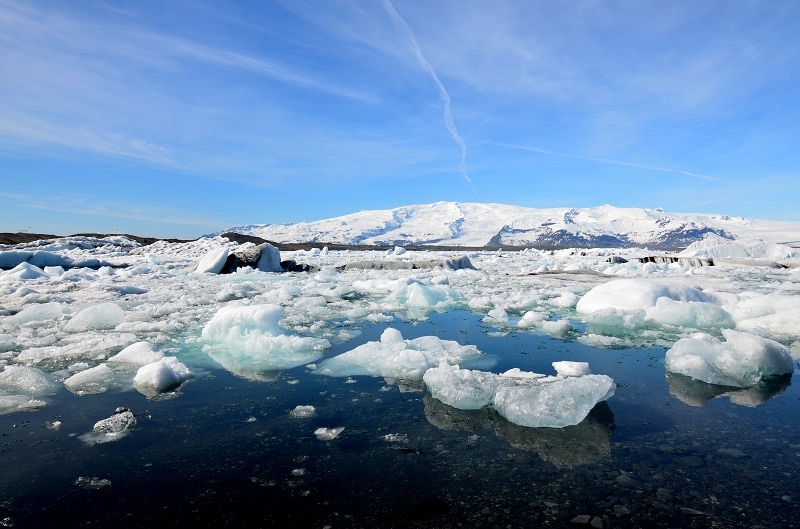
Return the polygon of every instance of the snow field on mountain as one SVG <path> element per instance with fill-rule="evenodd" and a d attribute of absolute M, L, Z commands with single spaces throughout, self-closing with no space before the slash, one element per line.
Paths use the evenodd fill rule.
<path fill-rule="evenodd" d="M 535 332 L 603 347 L 660 346 L 669 349 L 701 332 L 732 346 L 727 363 L 739 364 L 739 372 L 772 374 L 786 371 L 785 356 L 776 369 L 762 371 L 752 367 L 762 361 L 747 353 L 765 347 L 758 339 L 775 340 L 797 357 L 800 334 L 800 274 L 797 268 L 776 268 L 745 263 L 697 268 L 681 263 L 639 263 L 642 250 L 480 251 L 469 252 L 371 251 L 329 251 L 322 249 L 282 252 L 280 257 L 319 267 L 315 272 L 270 273 L 244 268 L 229 276 L 192 271 L 198 260 L 236 250 L 240 246 L 218 236 L 189 243 L 157 243 L 143 248 L 124 239 L 59 241 L 35 247 L 58 256 L 67 253 L 71 261 L 95 259 L 115 266 L 69 268 L 68 260 L 41 268 L 25 261 L 0 276 L 0 413 L 44 407 L 59 383 L 79 395 L 103 391 L 136 389 L 150 396 L 175 392 L 196 373 L 216 364 L 238 375 L 255 380 L 269 380 L 279 370 L 316 362 L 318 373 L 422 378 L 428 370 L 459 365 L 480 352 L 432 336 L 408 340 L 387 330 L 386 339 L 354 347 L 338 357 L 325 357 L 331 344 L 345 344 L 359 337 L 359 322 L 390 323 L 396 318 L 422 320 L 435 312 L 465 310 L 484 315 L 483 323 L 499 335 L 511 332 Z M 466 257 L 476 269 L 338 269 L 345 264 L 375 259 L 417 261 Z M 538 415 L 541 411 L 519 408 L 512 394 L 491 402 L 511 415 Z M 712 353 L 721 347 L 706 339 L 704 349 Z M 518 392 L 547 396 L 533 387 Z M 678 371 L 702 380 L 701 372 Z"/>

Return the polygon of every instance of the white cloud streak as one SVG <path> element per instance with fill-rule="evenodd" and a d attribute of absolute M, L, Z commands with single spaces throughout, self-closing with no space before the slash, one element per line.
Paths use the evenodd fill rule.
<path fill-rule="evenodd" d="M 709 182 L 717 182 L 722 180 L 718 177 L 700 174 L 685 170 L 679 169 L 655 166 L 637 163 L 591 156 L 561 152 L 543 149 L 535 147 L 515 145 L 511 144 L 488 142 L 492 145 L 519 150 L 524 150 L 557 157 L 572 159 L 576 159 L 621 166 L 653 171 L 681 174 Z"/>
<path fill-rule="evenodd" d="M 393 5 L 389 0 L 383 0 L 383 4 L 384 8 L 390 16 L 399 32 L 405 37 L 411 50 L 417 61 L 425 72 L 429 74 L 434 81 L 440 93 L 441 98 L 443 102 L 443 117 L 445 126 L 455 142 L 461 149 L 460 173 L 469 184 L 473 183 L 466 170 L 466 163 L 467 147 L 466 143 L 456 128 L 451 109 L 451 99 L 445 87 L 438 77 L 436 71 L 423 54 L 413 33 L 402 17 L 398 14 Z"/>

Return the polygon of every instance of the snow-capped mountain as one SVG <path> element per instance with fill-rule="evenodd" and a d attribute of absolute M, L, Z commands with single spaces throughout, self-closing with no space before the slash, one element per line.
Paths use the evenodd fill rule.
<path fill-rule="evenodd" d="M 800 223 L 750 219 L 724 215 L 669 213 L 659 209 L 622 208 L 606 205 L 590 208 L 557 208 L 539 209 L 499 204 L 438 202 L 432 204 L 407 206 L 386 210 L 370 210 L 318 221 L 286 224 L 264 224 L 233 227 L 225 231 L 251 235 L 279 243 L 318 243 L 389 246 L 396 245 L 429 245 L 471 247 L 647 247 L 653 249 L 669 249 L 682 248 L 711 234 L 726 239 L 759 239 L 772 243 L 797 243 L 800 239 Z"/>

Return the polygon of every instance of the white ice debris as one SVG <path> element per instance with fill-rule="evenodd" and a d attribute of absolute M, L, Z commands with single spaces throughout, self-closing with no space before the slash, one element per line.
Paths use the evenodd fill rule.
<path fill-rule="evenodd" d="M 794 248 L 785 245 L 770 243 L 760 240 L 745 239 L 741 240 L 732 240 L 714 236 L 710 236 L 702 240 L 692 243 L 678 255 L 688 257 L 706 257 L 718 259 L 762 259 L 779 260 L 796 259 L 800 258 L 800 251 Z"/>
<path fill-rule="evenodd" d="M 467 359 L 477 357 L 480 353 L 475 345 L 461 345 L 454 341 L 444 340 L 431 336 L 426 336 L 414 339 L 405 340 L 397 329 L 387 327 L 378 342 L 368 342 L 338 356 L 324 360 L 313 372 L 319 374 L 335 376 L 370 375 L 401 379 L 421 379 L 425 371 L 444 362 L 450 364 L 458 364 Z"/>
<path fill-rule="evenodd" d="M 55 302 L 49 302 L 45 303 L 28 305 L 15 315 L 9 317 L 7 321 L 19 325 L 34 322 L 60 319 L 65 312 L 65 305 Z"/>
<path fill-rule="evenodd" d="M 609 376 L 590 374 L 588 363 L 563 361 L 552 363 L 559 376 L 549 377 L 516 369 L 500 375 L 487 372 L 463 369 L 445 364 L 428 370 L 423 378 L 432 396 L 444 403 L 459 409 L 478 409 L 490 404 L 504 417 L 511 422 L 525 427 L 561 427 L 579 424 L 596 404 L 613 396 L 616 386 Z"/>
<path fill-rule="evenodd" d="M 193 377 L 193 373 L 188 368 L 175 357 L 165 357 L 157 361 L 143 366 L 139 368 L 133 380 L 134 387 L 142 393 L 148 396 L 169 391 L 176 388 L 189 379 Z"/>
<path fill-rule="evenodd" d="M 324 350 L 330 347 L 330 342 L 325 339 L 292 335 L 285 333 L 278 323 L 284 309 L 278 305 L 266 304 L 240 305 L 222 307 L 202 329 L 202 337 L 205 343 L 204 350 L 215 360 L 231 372 L 246 377 L 256 377 L 261 372 L 286 369 L 313 362 L 321 356 Z"/>
<path fill-rule="evenodd" d="M 290 416 L 294 418 L 307 418 L 312 417 L 316 412 L 316 408 L 312 405 L 299 405 L 290 411 Z"/>
<path fill-rule="evenodd" d="M 665 367 L 668 372 L 682 374 L 712 384 L 739 387 L 753 386 L 762 380 L 791 375 L 794 369 L 793 361 L 787 348 L 777 342 L 754 335 L 729 329 L 722 330 L 725 341 L 720 340 L 708 334 L 700 333 L 678 340 L 666 354 Z"/>
<path fill-rule="evenodd" d="M 567 377 L 577 377 L 591 374 L 588 362 L 562 361 L 552 362 L 552 364 L 558 376 Z"/>
<path fill-rule="evenodd" d="M 334 439 L 340 435 L 344 430 L 345 428 L 340 426 L 332 428 L 320 427 L 314 431 L 314 435 L 320 440 L 329 441 Z"/>

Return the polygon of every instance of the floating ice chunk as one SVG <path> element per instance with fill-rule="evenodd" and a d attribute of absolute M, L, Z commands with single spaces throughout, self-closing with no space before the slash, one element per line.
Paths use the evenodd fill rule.
<path fill-rule="evenodd" d="M 0 374 L 0 390 L 10 392 L 22 392 L 31 395 L 44 395 L 50 393 L 54 388 L 54 383 L 46 373 L 36 368 L 24 366 L 8 365 Z"/>
<path fill-rule="evenodd" d="M 105 392 L 113 381 L 113 372 L 104 362 L 94 367 L 79 372 L 64 380 L 64 385 L 72 392 L 78 395 L 93 394 Z"/>
<path fill-rule="evenodd" d="M 223 268 L 229 255 L 229 249 L 226 247 L 219 247 L 211 250 L 202 257 L 195 265 L 194 270 L 197 273 L 219 274 Z"/>
<path fill-rule="evenodd" d="M 497 412 L 511 422 L 522 426 L 533 427 L 553 427 L 558 428 L 580 424 L 596 404 L 613 396 L 615 389 L 614 381 L 610 377 L 603 375 L 587 375 L 578 377 L 552 378 L 519 385 L 498 385 L 491 403 Z"/>
<path fill-rule="evenodd" d="M 316 408 L 312 405 L 299 405 L 290 411 L 290 416 L 294 418 L 307 418 L 312 417 L 316 412 Z"/>
<path fill-rule="evenodd" d="M 561 337 L 567 334 L 573 328 L 569 321 L 565 320 L 556 320 L 552 321 L 544 321 L 539 326 L 544 332 L 555 337 Z"/>
<path fill-rule="evenodd" d="M 735 325 L 731 314 L 719 306 L 713 303 L 696 301 L 686 303 L 673 300 L 667 297 L 662 297 L 657 300 L 652 310 L 653 319 L 659 322 L 684 327 L 689 327 L 699 329 L 714 329 L 731 328 Z"/>
<path fill-rule="evenodd" d="M 741 259 L 775 259 L 779 260 L 800 258 L 800 251 L 794 248 L 785 245 L 768 243 L 761 240 L 750 240 L 746 239 L 732 240 L 712 236 L 691 244 L 678 255 L 690 257 L 728 258 Z"/>
<path fill-rule="evenodd" d="M 0 395 L 0 415 L 24 411 L 34 411 L 44 408 L 47 404 L 45 401 L 33 398 L 27 395 Z"/>
<path fill-rule="evenodd" d="M 395 291 L 387 296 L 386 301 L 398 306 L 402 310 L 407 310 L 412 317 L 423 317 L 437 310 L 444 309 L 451 303 L 458 301 L 460 297 L 449 285 L 427 285 L 415 279 L 407 279 L 397 281 Z"/>
<path fill-rule="evenodd" d="M 82 310 L 76 314 L 64 325 L 64 331 L 74 333 L 96 330 L 105 330 L 112 329 L 119 325 L 124 320 L 125 312 L 119 305 L 109 302 L 90 306 Z"/>
<path fill-rule="evenodd" d="M 327 441 L 335 439 L 337 436 L 343 432 L 345 428 L 341 427 L 329 428 L 322 427 L 315 430 L 314 435 L 318 438 L 316 439 Z"/>
<path fill-rule="evenodd" d="M 533 311 L 527 311 L 519 321 L 517 324 L 517 327 L 526 329 L 540 325 L 546 319 L 545 315 L 539 312 Z"/>
<path fill-rule="evenodd" d="M 37 321 L 58 320 L 64 314 L 65 308 L 61 303 L 53 302 L 48 303 L 32 304 L 27 306 L 17 314 L 9 317 L 6 321 L 17 325 Z"/>
<path fill-rule="evenodd" d="M 162 352 L 154 350 L 151 344 L 145 341 L 140 341 L 126 347 L 121 351 L 107 360 L 107 362 L 112 362 L 125 363 L 143 366 L 160 360 L 165 356 Z"/>
<path fill-rule="evenodd" d="M 739 387 L 748 387 L 766 379 L 791 376 L 794 368 L 792 359 L 787 348 L 777 342 L 754 335 L 725 328 L 722 332 L 726 341 L 724 342 L 708 334 L 700 333 L 678 340 L 666 354 L 665 361 L 665 368 L 668 372 L 682 374 L 712 384 Z"/>
<path fill-rule="evenodd" d="M 503 325 L 508 323 L 508 315 L 506 311 L 502 308 L 494 308 L 489 311 L 484 319 L 483 318 L 484 323 L 492 324 L 496 324 Z"/>
<path fill-rule="evenodd" d="M 143 394 L 150 396 L 168 391 L 174 389 L 193 376 L 193 374 L 188 368 L 175 357 L 165 357 L 160 360 L 143 366 L 139 368 L 133 380 L 134 387 Z"/>
<path fill-rule="evenodd" d="M 10 270 L 2 272 L 0 272 L 0 280 L 10 281 L 31 280 L 50 277 L 49 275 L 40 268 L 27 262 L 24 262 L 19 264 Z"/>
<path fill-rule="evenodd" d="M 401 379 L 421 379 L 425 371 L 444 362 L 451 364 L 457 364 L 481 354 L 475 345 L 461 345 L 454 341 L 442 340 L 436 337 L 429 336 L 408 340 L 402 339 L 402 335 L 397 329 L 389 328 L 383 332 L 380 342 L 368 342 L 338 356 L 327 359 L 320 363 L 314 373 L 335 376 L 370 375 Z"/>
<path fill-rule="evenodd" d="M 135 416 L 131 411 L 124 408 L 119 408 L 115 414 L 105 419 L 100 420 L 95 423 L 91 432 L 80 436 L 83 441 L 89 444 L 98 444 L 115 441 L 123 438 L 131 433 L 135 427 L 137 423 Z"/>
<path fill-rule="evenodd" d="M 640 279 L 619 279 L 604 283 L 593 288 L 576 303 L 577 313 L 586 314 L 606 309 L 615 309 L 629 311 L 633 311 L 638 309 L 647 311 L 655 306 L 659 298 L 665 297 L 676 301 L 687 302 L 710 302 L 714 300 L 699 290 L 682 284 L 675 284 L 659 281 Z"/>
<path fill-rule="evenodd" d="M 438 366 L 427 370 L 422 377 L 433 397 L 446 404 L 459 409 L 466 410 L 480 409 L 488 404 L 491 400 L 499 380 L 498 376 L 493 373 L 466 369 L 461 369 L 456 365 L 451 365 L 443 363 Z"/>
<path fill-rule="evenodd" d="M 560 361 L 551 363 L 556 371 L 558 376 L 565 377 L 574 377 L 583 376 L 591 374 L 588 362 Z"/>
<path fill-rule="evenodd" d="M 512 368 L 501 374 L 504 378 L 523 380 L 529 380 L 538 379 L 546 377 L 546 375 L 527 371 L 523 371 L 518 368 Z"/>
<path fill-rule="evenodd" d="M 261 304 L 223 307 L 215 315 L 203 328 L 202 337 L 207 345 L 203 348 L 211 357 L 231 372 L 250 378 L 260 372 L 286 369 L 313 362 L 319 358 L 324 350 L 330 347 L 330 342 L 324 339 L 286 335 L 277 322 L 283 313 L 283 308 L 277 305 Z"/>

